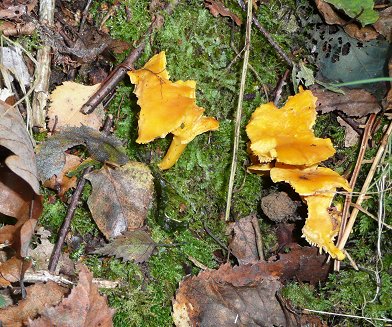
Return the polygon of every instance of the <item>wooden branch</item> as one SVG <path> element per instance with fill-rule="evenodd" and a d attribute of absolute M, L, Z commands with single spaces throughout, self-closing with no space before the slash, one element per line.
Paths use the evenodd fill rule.
<path fill-rule="evenodd" d="M 31 122 L 32 126 L 45 127 L 46 107 L 49 94 L 48 92 L 49 88 L 49 83 L 51 72 L 51 48 L 49 45 L 45 45 L 37 51 L 37 58 L 38 64 L 36 68 L 35 77 L 37 82 L 34 89 L 32 104 L 32 120 Z M 53 25 L 54 23 L 55 0 L 40 0 L 40 24 Z"/>
<path fill-rule="evenodd" d="M 157 14 L 156 14 L 153 19 L 149 27 L 140 40 L 139 44 L 121 64 L 117 66 L 105 80 L 106 81 L 102 82 L 100 88 L 96 92 L 83 106 L 80 111 L 85 114 L 89 114 L 93 112 L 98 105 L 104 100 L 106 96 L 112 92 L 120 81 L 126 76 L 127 72 L 133 69 L 133 66 L 137 59 L 140 57 L 144 50 L 146 45 L 146 38 L 155 30 L 160 28 L 163 24 L 163 17 Z M 171 2 L 165 9 L 166 14 L 171 14 L 178 1 L 178 0 Z"/>

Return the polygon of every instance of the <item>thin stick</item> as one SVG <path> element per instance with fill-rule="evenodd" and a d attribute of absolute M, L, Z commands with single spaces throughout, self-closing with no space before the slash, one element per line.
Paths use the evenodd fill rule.
<path fill-rule="evenodd" d="M 343 317 L 359 319 L 373 320 L 380 321 L 388 322 L 392 322 L 392 319 L 382 318 L 377 318 L 361 316 L 345 314 L 343 314 L 331 312 L 322 311 L 309 309 L 303 309 L 303 313 L 316 313 L 326 315 L 338 316 Z"/>
<path fill-rule="evenodd" d="M 361 143 L 360 150 L 354 170 L 352 176 L 350 180 L 350 185 L 351 189 L 354 189 L 363 161 L 367 146 L 369 140 L 371 136 L 371 132 L 376 116 L 375 114 L 371 114 L 366 124 Z M 352 199 L 352 194 L 348 193 L 346 196 L 344 205 L 342 213 L 341 224 L 337 244 L 341 241 L 343 234 L 344 229 L 345 231 L 347 221 L 349 214 L 349 210 Z M 335 260 L 334 265 L 334 270 L 339 271 L 340 265 L 338 260 Z"/>
<path fill-rule="evenodd" d="M 258 249 L 259 260 L 265 261 L 265 257 L 263 248 L 263 244 L 262 235 L 261 235 L 259 222 L 256 216 L 253 216 L 251 222 L 252 220 L 252 225 L 255 232 L 256 241 L 257 251 Z"/>
<path fill-rule="evenodd" d="M 379 222 L 379 219 L 368 211 L 361 206 L 358 205 L 354 203 L 349 204 L 353 207 L 357 208 L 357 209 L 365 214 L 377 222 Z M 392 230 L 392 226 L 387 224 L 388 223 L 382 222 L 381 223 L 382 225 L 388 229 Z"/>
<path fill-rule="evenodd" d="M 291 67 L 293 66 L 293 62 L 280 46 L 273 39 L 267 31 L 261 24 L 257 19 L 255 15 L 253 15 L 253 22 L 255 25 L 259 30 L 281 57 L 281 58 L 285 60 L 287 64 Z M 242 0 L 238 0 L 238 2 L 241 7 L 244 11 L 246 10 L 244 1 Z"/>
<path fill-rule="evenodd" d="M 229 182 L 226 207 L 225 220 L 228 221 L 230 216 L 231 202 L 233 193 L 234 181 L 237 165 L 237 155 L 239 144 L 241 122 L 242 110 L 242 105 L 245 87 L 247 70 L 248 66 L 250 47 L 251 38 L 252 12 L 253 5 L 251 0 L 248 0 L 247 22 L 246 29 L 245 46 L 244 59 L 243 63 L 241 80 L 238 103 L 237 108 L 235 126 L 235 131 L 233 148 L 231 168 Z"/>
<path fill-rule="evenodd" d="M 112 92 L 120 81 L 126 76 L 127 72 L 133 69 L 133 65 L 143 52 L 145 48 L 146 44 L 146 38 L 156 29 L 160 28 L 162 25 L 162 17 L 158 15 L 155 15 L 154 18 L 146 32 L 142 37 L 140 43 L 121 64 L 117 66 L 105 80 L 101 84 L 100 88 L 96 92 L 83 106 L 80 111 L 85 114 L 89 114 L 93 112 L 98 105 L 103 101 L 108 94 Z M 178 0 L 169 3 L 164 10 L 167 14 L 171 14 L 178 1 Z"/>
<path fill-rule="evenodd" d="M 286 84 L 286 80 L 290 71 L 290 70 L 287 69 L 282 77 L 279 81 L 275 91 L 274 100 L 274 104 L 277 106 L 282 94 L 283 86 Z"/>
<path fill-rule="evenodd" d="M 49 261 L 48 269 L 50 273 L 54 273 L 60 258 L 62 247 L 64 243 L 69 230 L 70 224 L 76 210 L 78 203 L 83 191 L 86 181 L 85 176 L 92 171 L 93 167 L 91 166 L 85 169 L 82 174 L 79 180 L 76 188 L 72 196 L 70 203 L 68 207 L 67 213 L 63 223 L 60 229 L 58 239 L 54 247 L 51 257 Z M 113 122 L 112 117 L 108 116 L 105 122 L 103 130 L 104 134 L 108 135 Z"/>
<path fill-rule="evenodd" d="M 358 198 L 356 202 L 357 205 L 360 206 L 365 198 L 365 193 L 366 193 L 375 174 L 376 170 L 385 150 L 389 138 L 392 132 L 392 122 L 390 122 L 386 131 L 382 139 L 379 147 L 371 167 L 364 183 L 361 190 L 361 194 Z M 339 249 L 343 249 L 345 245 L 352 230 L 355 221 L 359 211 L 355 206 L 352 211 L 351 215 L 338 246 Z"/>

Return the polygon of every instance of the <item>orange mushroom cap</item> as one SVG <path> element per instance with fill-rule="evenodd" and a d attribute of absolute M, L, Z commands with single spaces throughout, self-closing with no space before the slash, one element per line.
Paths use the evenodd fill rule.
<path fill-rule="evenodd" d="M 312 128 L 315 122 L 316 116 L 315 106 L 317 98 L 312 95 L 311 91 L 305 91 L 301 89 L 299 93 L 289 98 L 285 105 L 279 110 L 272 102 L 262 105 L 255 110 L 246 128 L 246 131 L 251 142 L 250 148 L 254 154 L 258 156 L 261 163 L 265 162 L 269 162 L 275 159 L 278 162 L 294 165 L 303 165 L 310 166 L 320 162 L 328 158 L 334 154 L 335 150 L 330 139 L 315 138 Z"/>
<path fill-rule="evenodd" d="M 308 208 L 308 217 L 302 230 L 303 236 L 311 245 L 316 245 L 320 248 L 320 252 L 323 249 L 330 254 L 332 258 L 336 258 L 342 261 L 345 257 L 344 253 L 334 245 L 334 237 L 338 234 L 340 227 L 340 215 L 332 214 L 329 211 L 334 195 L 333 193 L 336 189 L 330 189 L 331 193 L 314 195 L 305 197 Z"/>
<path fill-rule="evenodd" d="M 281 164 L 271 169 L 270 174 L 271 178 L 275 183 L 278 182 L 284 181 L 290 184 L 299 195 L 304 196 L 313 195 L 317 193 L 326 193 L 330 192 L 338 187 L 340 187 L 350 192 L 351 189 L 346 179 L 341 176 L 336 172 L 328 168 L 318 167 L 313 167 L 302 169 L 295 167 Z"/>
<path fill-rule="evenodd" d="M 138 125 L 139 127 L 139 135 L 136 143 L 147 143 L 159 137 L 164 137 L 182 124 L 188 107 L 193 107 L 195 100 L 195 95 L 196 81 L 184 81 L 170 82 L 166 67 L 166 61 L 165 52 L 161 53 L 152 57 L 143 68 L 128 73 L 132 83 L 136 84 L 134 92 L 138 98 L 137 102 L 141 108 Z"/>

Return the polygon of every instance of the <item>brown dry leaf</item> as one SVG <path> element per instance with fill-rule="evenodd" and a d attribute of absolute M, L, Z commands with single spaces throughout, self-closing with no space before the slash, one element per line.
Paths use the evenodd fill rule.
<path fill-rule="evenodd" d="M 345 128 L 345 135 L 344 146 L 346 147 L 350 147 L 355 145 L 359 142 L 360 138 L 360 135 L 347 123 L 340 117 L 337 117 L 337 120 L 340 125 L 341 126 Z M 355 119 L 355 122 L 359 123 L 361 125 L 365 125 L 366 123 L 366 117 L 364 117 L 359 119 Z"/>
<path fill-rule="evenodd" d="M 340 111 L 351 117 L 362 117 L 372 113 L 376 113 L 380 112 L 381 108 L 376 98 L 370 93 L 362 89 L 355 89 L 341 88 L 346 94 L 338 94 L 334 92 L 323 89 L 312 89 L 312 93 L 317 97 L 317 110 L 324 114 L 333 111 Z"/>
<path fill-rule="evenodd" d="M 92 193 L 88 200 L 88 206 L 97 225 L 101 231 L 108 239 L 117 237 L 127 230 L 134 230 L 143 226 L 152 197 L 154 188 L 152 175 L 148 167 L 144 164 L 137 162 L 129 162 L 128 164 L 116 169 L 106 166 L 99 170 L 90 173 L 85 177 L 92 183 Z"/>
<path fill-rule="evenodd" d="M 0 100 L 0 146 L 4 147 L 11 152 L 5 157 L 5 163 L 15 174 L 19 176 L 28 183 L 36 194 L 39 194 L 39 186 L 37 170 L 35 160 L 35 156 L 32 143 L 21 115 L 16 107 L 12 107 Z"/>
<path fill-rule="evenodd" d="M 12 283 L 20 280 L 22 275 L 24 263 L 23 260 L 16 257 L 12 257 L 3 263 L 0 264 L 0 276 L 8 281 Z"/>
<path fill-rule="evenodd" d="M 99 88 L 100 84 L 88 86 L 68 81 L 57 87 L 50 95 L 51 104 L 48 111 L 48 116 L 49 120 L 48 124 L 48 128 L 53 131 L 54 126 L 56 131 L 60 130 L 64 127 L 79 127 L 83 125 L 96 129 L 99 129 L 102 124 L 104 117 L 104 112 L 101 104 L 93 113 L 86 115 L 80 112 L 81 108 L 87 101 Z M 56 121 L 56 116 L 57 118 L 57 124 Z"/>
<path fill-rule="evenodd" d="M 226 8 L 222 2 L 218 0 L 205 0 L 204 3 L 206 7 L 215 18 L 219 15 L 220 15 L 224 17 L 230 17 L 239 27 L 242 23 L 242 22 L 240 18 L 236 15 L 231 12 L 228 8 Z"/>
<path fill-rule="evenodd" d="M 67 298 L 63 299 L 61 303 L 55 307 L 46 308 L 36 320 L 29 320 L 28 326 L 33 327 L 45 327 L 49 326 L 64 327 L 97 327 L 95 326 L 107 327 L 112 326 L 112 318 L 115 310 L 108 307 L 106 296 L 101 296 L 98 291 L 98 287 L 92 283 L 92 273 L 83 265 L 79 265 L 80 270 L 79 279 L 77 286 L 73 288 L 70 294 Z"/>
<path fill-rule="evenodd" d="M 55 175 L 50 179 L 44 182 L 43 186 L 50 188 L 57 191 L 60 198 L 63 198 L 64 194 L 70 189 L 76 187 L 77 180 L 77 176 L 69 177 L 65 176 L 70 172 L 74 170 L 81 164 L 82 160 L 77 156 L 65 153 L 65 163 L 63 168 L 61 172 L 57 176 Z"/>
<path fill-rule="evenodd" d="M 43 311 L 46 307 L 56 305 L 60 302 L 67 291 L 67 289 L 56 284 L 56 283 L 50 281 L 46 283 L 35 284 L 26 288 L 27 295 L 25 299 L 20 301 L 17 305 L 15 305 L 0 309 L 0 320 L 4 327 L 20 327 L 26 324 L 29 318 L 33 318 Z"/>
<path fill-rule="evenodd" d="M 331 264 L 326 264 L 326 255 L 317 255 L 317 249 L 306 247 L 302 248 L 297 246 L 292 248 L 290 253 L 280 255 L 279 260 L 272 258 L 270 262 L 259 262 L 255 264 L 232 267 L 228 264 L 223 265 L 217 270 L 207 270 L 194 277 L 187 278 L 181 282 L 173 303 L 173 318 L 177 326 L 231 326 L 237 324 L 241 326 L 292 326 L 297 326 L 291 313 L 286 311 L 276 298 L 276 293 L 282 286 L 281 281 L 293 278 L 303 281 L 308 281 L 314 284 L 327 277 Z"/>
<path fill-rule="evenodd" d="M 347 21 L 340 17 L 335 11 L 331 5 L 327 3 L 322 0 L 315 0 L 316 5 L 318 9 L 324 18 L 326 23 L 332 25 L 336 24 L 342 26 L 345 31 L 348 35 L 361 41 L 369 41 L 377 38 L 379 34 L 370 26 L 360 27 L 356 23 L 351 23 L 347 24 Z"/>
<path fill-rule="evenodd" d="M 8 167 L 0 165 L 0 212 L 6 215 L 17 218 L 17 222 L 13 225 L 6 225 L 0 228 L 0 244 L 12 245 L 19 255 L 23 257 L 27 255 L 26 251 L 34 231 L 35 224 L 43 209 L 41 197 L 36 195 L 26 181 L 12 172 Z"/>
<path fill-rule="evenodd" d="M 110 243 L 99 249 L 93 252 L 95 253 L 112 256 L 114 256 L 117 258 L 121 258 L 125 261 L 132 261 L 132 260 L 136 263 L 142 263 L 148 260 L 149 256 L 150 257 L 157 245 L 148 233 L 142 230 L 137 230 L 133 231 L 128 231 L 112 240 Z"/>
<path fill-rule="evenodd" d="M 379 12 L 379 18 L 375 24 L 373 24 L 373 25 L 377 32 L 381 34 L 390 42 L 392 42 L 392 6 L 391 6 Z"/>
<path fill-rule="evenodd" d="M 230 233 L 229 247 L 234 256 L 236 257 L 240 265 L 243 265 L 251 263 L 256 263 L 260 259 L 257 248 L 256 237 L 255 231 L 252 222 L 254 218 L 258 219 L 254 215 L 250 215 L 239 220 L 229 225 Z"/>

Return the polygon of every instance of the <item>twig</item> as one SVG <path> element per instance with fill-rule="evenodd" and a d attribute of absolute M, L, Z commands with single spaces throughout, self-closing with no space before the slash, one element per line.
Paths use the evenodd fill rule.
<path fill-rule="evenodd" d="M 230 252 L 229 248 L 217 237 L 214 235 L 208 227 L 205 221 L 203 222 L 203 226 L 208 235 L 219 245 L 224 249 L 229 252 Z"/>
<path fill-rule="evenodd" d="M 283 87 L 286 83 L 286 81 L 290 71 L 287 69 L 282 77 L 279 81 L 275 91 L 274 99 L 274 103 L 277 107 L 279 101 L 281 97 Z"/>
<path fill-rule="evenodd" d="M 84 27 L 85 22 L 87 18 L 88 12 L 92 2 L 92 0 L 88 0 L 84 10 L 82 14 L 82 18 L 79 28 L 79 33 L 81 33 Z"/>
<path fill-rule="evenodd" d="M 234 180 L 235 175 L 237 166 L 237 155 L 239 144 L 241 122 L 242 110 L 242 105 L 244 94 L 248 64 L 249 59 L 250 45 L 251 39 L 252 11 L 253 5 L 251 0 L 248 0 L 247 23 L 246 27 L 245 48 L 240 88 L 239 92 L 239 96 L 236 115 L 234 140 L 232 158 L 231 168 L 229 182 L 226 207 L 225 220 L 228 221 L 229 219 L 233 192 Z"/>
<path fill-rule="evenodd" d="M 260 230 L 260 226 L 258 220 L 256 216 L 253 216 L 251 222 L 252 220 L 252 225 L 255 232 L 256 241 L 257 251 L 258 249 L 259 260 L 265 261 L 262 238 Z"/>
<path fill-rule="evenodd" d="M 365 195 L 375 174 L 376 170 L 385 150 L 389 138 L 392 132 L 392 122 L 390 122 L 386 131 L 382 139 L 379 147 L 374 159 L 373 163 L 365 180 L 362 187 L 361 192 L 356 202 L 357 205 L 360 206 L 365 198 Z M 346 243 L 351 232 L 357 216 L 359 211 L 356 207 L 352 210 L 351 215 L 343 234 L 341 239 L 338 244 L 338 249 L 343 249 Z"/>
<path fill-rule="evenodd" d="M 371 132 L 376 116 L 375 114 L 371 114 L 367 122 L 363 135 L 361 143 L 360 150 L 354 170 L 352 176 L 350 180 L 350 185 L 351 189 L 354 189 L 363 161 L 367 146 L 369 140 L 371 136 Z M 349 214 L 349 210 L 352 199 L 352 194 L 348 193 L 346 196 L 344 205 L 342 213 L 341 224 L 337 243 L 339 244 L 343 236 L 343 231 L 345 230 L 347 221 Z M 334 270 L 339 272 L 339 265 L 340 265 L 339 261 L 335 260 L 334 265 Z"/>
<path fill-rule="evenodd" d="M 343 317 L 359 319 L 373 320 L 380 321 L 388 322 L 392 322 L 392 319 L 382 318 L 377 318 L 361 316 L 355 315 L 343 314 L 331 312 L 322 311 L 309 309 L 303 309 L 303 313 L 307 314 L 310 313 L 316 313 L 326 315 L 338 316 Z"/>
<path fill-rule="evenodd" d="M 361 206 L 358 205 L 354 203 L 351 203 L 350 206 L 357 208 L 357 209 L 365 214 L 377 222 L 379 221 L 377 217 L 372 214 Z M 382 222 L 381 223 L 382 225 L 388 229 L 392 230 L 392 226 L 387 224 L 388 223 Z"/>
<path fill-rule="evenodd" d="M 83 172 L 79 180 L 76 188 L 72 196 L 70 203 L 68 207 L 67 213 L 63 223 L 60 229 L 58 239 L 54 247 L 51 257 L 49 261 L 48 269 L 50 273 L 54 273 L 58 264 L 61 253 L 62 247 L 64 243 L 69 230 L 70 225 L 76 209 L 80 198 L 82 194 L 86 181 L 85 176 L 93 170 L 93 166 L 88 166 Z M 104 134 L 108 135 L 113 121 L 111 116 L 108 116 L 105 122 L 103 130 Z"/>
<path fill-rule="evenodd" d="M 108 94 L 112 92 L 119 82 L 126 76 L 127 72 L 133 69 L 133 65 L 143 52 L 145 48 L 146 44 L 146 40 L 147 36 L 151 34 L 155 29 L 159 28 L 162 24 L 162 17 L 158 15 L 155 15 L 149 27 L 142 37 L 142 38 L 138 45 L 123 62 L 114 69 L 111 73 L 101 84 L 100 88 L 96 92 L 83 106 L 80 111 L 85 114 L 89 114 L 93 112 L 98 105 L 103 101 Z M 165 10 L 167 14 L 171 14 L 178 1 L 178 0 L 172 1 L 166 6 Z"/>
<path fill-rule="evenodd" d="M 46 114 L 45 110 L 48 98 L 49 83 L 51 72 L 50 65 L 51 67 L 51 47 L 48 45 L 43 45 L 37 52 L 37 58 L 38 64 L 36 68 L 36 79 L 37 83 L 34 89 L 32 104 L 32 117 L 31 126 L 44 127 Z M 40 22 L 47 25 L 53 25 L 54 22 L 55 0 L 40 0 Z"/>
<path fill-rule="evenodd" d="M 357 271 L 359 271 L 358 265 L 356 263 L 349 253 L 344 249 L 341 251 L 343 251 L 350 263 L 353 268 Z"/>
<path fill-rule="evenodd" d="M 268 41 L 271 45 L 277 52 L 286 62 L 291 68 L 293 66 L 293 62 L 280 46 L 273 39 L 267 31 L 261 24 L 257 19 L 255 15 L 253 15 L 253 21 L 255 25 Z M 245 11 L 246 9 L 245 4 L 243 0 L 238 0 L 238 2 L 241 8 Z"/>

